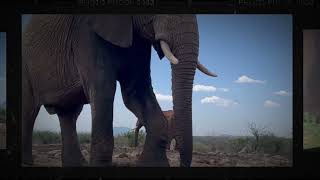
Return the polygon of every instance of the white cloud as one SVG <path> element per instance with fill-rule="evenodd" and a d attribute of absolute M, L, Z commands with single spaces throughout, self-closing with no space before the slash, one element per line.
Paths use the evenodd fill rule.
<path fill-rule="evenodd" d="M 207 92 L 213 92 L 217 91 L 217 88 L 213 86 L 200 85 L 198 84 L 193 86 L 193 91 L 198 92 L 202 91 Z"/>
<path fill-rule="evenodd" d="M 240 83 L 265 83 L 265 81 L 260 80 L 256 80 L 248 77 L 248 76 L 243 75 L 239 77 L 238 80 L 237 80 L 233 82 Z"/>
<path fill-rule="evenodd" d="M 211 103 L 217 106 L 225 107 L 229 107 L 235 105 L 239 104 L 238 103 L 232 100 L 226 99 L 220 97 L 214 96 L 210 96 L 212 97 L 206 97 L 202 99 L 201 98 L 201 102 L 202 104 L 207 103 Z"/>
<path fill-rule="evenodd" d="M 172 102 L 172 96 L 170 95 L 165 95 L 158 93 L 155 94 L 158 101 L 167 101 Z"/>
<path fill-rule="evenodd" d="M 290 96 L 290 93 L 284 90 L 279 90 L 281 91 L 275 92 L 273 94 L 281 96 Z"/>
<path fill-rule="evenodd" d="M 218 88 L 219 91 L 225 92 L 229 92 L 229 89 L 225 88 Z"/>
<path fill-rule="evenodd" d="M 226 88 L 217 88 L 213 86 L 210 86 L 197 84 L 193 86 L 193 91 L 196 92 L 214 92 L 218 91 L 227 92 L 230 90 Z"/>
<path fill-rule="evenodd" d="M 271 108 L 276 107 L 280 107 L 280 104 L 272 101 L 270 100 L 266 100 L 264 103 L 264 107 Z"/>

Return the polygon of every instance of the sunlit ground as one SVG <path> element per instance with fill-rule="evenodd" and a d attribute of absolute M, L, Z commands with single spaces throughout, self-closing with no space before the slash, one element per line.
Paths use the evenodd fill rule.
<path fill-rule="evenodd" d="M 0 149 L 5 149 L 6 147 L 6 113 L 5 109 L 3 109 L 0 105 Z"/>

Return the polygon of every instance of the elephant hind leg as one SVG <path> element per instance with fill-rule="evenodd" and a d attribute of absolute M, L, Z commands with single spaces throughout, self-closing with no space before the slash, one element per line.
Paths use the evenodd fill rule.
<path fill-rule="evenodd" d="M 22 90 L 22 164 L 26 165 L 30 165 L 33 164 L 32 153 L 32 136 L 34 124 L 39 111 L 41 106 L 36 100 L 33 94 L 32 89 L 30 86 L 29 82 L 25 79 L 23 79 Z"/>
<path fill-rule="evenodd" d="M 76 130 L 76 122 L 78 117 L 81 112 L 83 105 L 79 105 L 70 109 L 59 109 L 57 110 L 61 129 L 62 147 L 62 166 L 68 167 L 73 166 L 73 167 L 78 166 L 82 166 L 87 165 L 87 163 L 80 150 L 80 146 Z"/>
<path fill-rule="evenodd" d="M 26 165 L 30 165 L 33 164 L 32 153 L 32 137 L 33 129 L 35 121 L 36 118 L 40 109 L 40 106 L 36 105 L 32 105 L 32 103 L 26 107 L 21 108 L 23 109 L 22 118 L 23 116 L 22 125 L 22 163 Z"/>

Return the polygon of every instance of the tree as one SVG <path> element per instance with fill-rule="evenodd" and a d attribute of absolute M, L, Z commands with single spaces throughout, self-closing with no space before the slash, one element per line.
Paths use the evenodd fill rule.
<path fill-rule="evenodd" d="M 250 123 L 248 123 L 248 125 L 250 132 L 254 137 L 253 149 L 254 151 L 258 151 L 259 146 L 260 142 L 260 138 L 265 134 L 266 134 L 266 130 L 265 129 L 267 128 L 263 127 L 261 128 L 257 127 L 256 123 L 252 122 Z"/>

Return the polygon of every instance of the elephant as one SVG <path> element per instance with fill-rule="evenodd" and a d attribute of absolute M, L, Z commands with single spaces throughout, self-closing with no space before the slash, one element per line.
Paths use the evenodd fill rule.
<path fill-rule="evenodd" d="M 320 123 L 320 86 L 319 82 L 320 72 L 319 70 L 320 66 L 320 55 L 319 51 L 320 47 L 320 30 L 305 30 L 303 36 L 303 46 L 304 44 L 303 51 L 303 98 L 304 112 L 308 112 L 314 114 L 318 122 Z"/>
<path fill-rule="evenodd" d="M 167 142 L 167 123 L 154 94 L 151 82 L 150 71 L 151 50 L 152 46 L 157 52 L 160 59 L 165 57 L 171 62 L 172 78 L 173 109 L 175 113 L 176 127 L 176 139 L 180 147 L 180 166 L 189 167 L 192 159 L 192 89 L 196 68 L 209 76 L 217 76 L 198 61 L 199 37 L 196 15 L 168 15 L 164 14 L 154 15 L 62 15 L 57 14 L 53 15 L 33 15 L 22 36 L 22 164 L 32 164 L 32 133 L 35 120 L 41 106 L 43 105 L 49 114 L 57 114 L 60 123 L 62 142 L 62 166 L 79 166 L 87 164 L 81 153 L 76 130 L 76 122 L 84 104 L 90 104 L 92 117 L 90 160 L 90 166 L 111 166 L 114 143 L 113 134 L 113 104 L 117 80 L 120 84 L 123 101 L 126 107 L 139 119 L 143 119 L 147 134 L 143 150 L 138 161 L 138 165 L 145 166 L 169 166 L 165 149 Z"/>
<path fill-rule="evenodd" d="M 168 123 L 168 131 L 167 129 L 168 135 L 168 143 L 166 147 L 168 149 L 170 149 L 170 147 L 172 140 L 175 140 L 175 129 L 174 118 L 174 114 L 173 110 L 169 110 L 167 111 L 163 111 L 164 116 Z M 138 119 L 136 124 L 135 133 L 135 147 L 139 146 L 138 145 L 138 139 L 139 131 L 143 125 L 143 121 L 142 119 Z M 177 145 L 176 144 L 175 149 L 177 149 Z"/>

